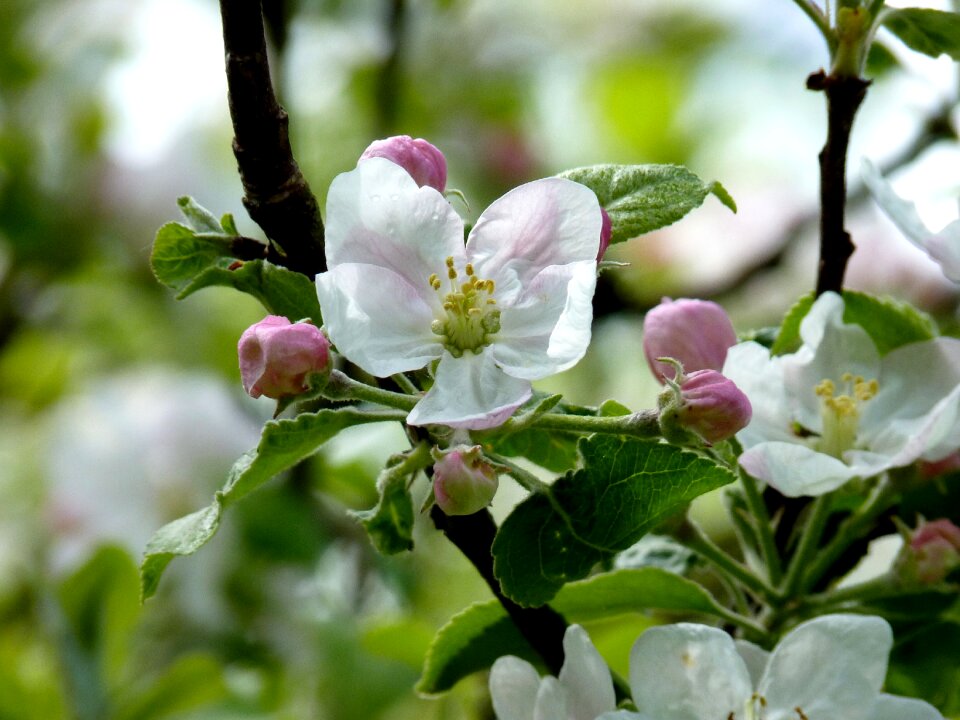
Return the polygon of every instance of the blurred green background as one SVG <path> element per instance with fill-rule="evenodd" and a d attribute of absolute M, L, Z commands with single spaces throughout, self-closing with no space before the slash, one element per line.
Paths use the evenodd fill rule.
<path fill-rule="evenodd" d="M 421 520 L 414 554 L 385 561 L 344 511 L 374 504 L 373 480 L 386 455 L 404 447 L 399 427 L 360 427 L 235 510 L 214 542 L 192 558 L 175 562 L 156 599 L 139 605 L 136 559 L 154 529 L 205 504 L 236 457 L 253 445 L 273 404 L 247 399 L 239 383 L 235 348 L 240 332 L 265 314 L 252 299 L 217 287 L 178 303 L 151 276 L 147 259 L 156 227 L 176 217 L 176 198 L 187 193 L 216 213 L 233 212 L 243 233 L 259 236 L 244 212 L 232 153 L 217 4 L 211 0 L 5 0 L 0 5 L 0 720 L 203 718 L 490 718 L 482 676 L 464 682 L 443 699 L 420 699 L 411 691 L 432 635 L 453 613 L 490 594 L 466 563 Z M 289 114 L 296 155 L 321 202 L 331 178 L 351 167 L 371 139 L 400 133 L 426 137 L 447 154 L 451 186 L 465 191 L 471 217 L 512 186 L 571 167 L 602 162 L 685 164 L 706 180 L 721 179 L 740 205 L 734 216 L 713 199 L 676 226 L 616 247 L 608 257 L 631 264 L 604 277 L 597 303 L 594 346 L 580 366 L 541 385 L 583 404 L 614 397 L 636 409 L 650 404 L 657 389 L 641 358 L 642 313 L 666 295 L 714 297 L 729 307 L 740 330 L 770 323 L 815 280 L 816 155 L 823 138 L 823 99 L 804 90 L 804 78 L 826 60 L 821 40 L 790 1 L 536 0 L 266 0 L 276 85 Z M 853 138 L 851 190 L 857 193 L 859 157 L 898 163 L 894 181 L 934 226 L 955 218 L 959 190 L 955 67 L 948 61 L 909 57 L 893 39 L 871 65 L 876 78 Z M 850 266 L 850 285 L 907 298 L 954 324 L 957 295 L 932 262 L 913 248 L 867 203 L 853 203 L 849 225 L 861 249 Z M 635 634 L 651 619 L 637 616 L 591 627 L 600 648 L 622 672 Z M 520 493 L 505 483 L 494 510 L 503 515 Z"/>

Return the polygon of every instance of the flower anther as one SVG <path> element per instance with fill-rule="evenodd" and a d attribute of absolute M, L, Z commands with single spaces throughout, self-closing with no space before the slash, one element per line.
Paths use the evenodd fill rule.
<path fill-rule="evenodd" d="M 467 262 L 463 270 L 466 280 L 461 282 L 453 257 L 446 257 L 446 273 L 450 289 L 446 294 L 442 293 L 443 283 L 436 273 L 430 275 L 429 283 L 440 295 L 444 315 L 431 323 L 431 331 L 440 337 L 445 348 L 455 357 L 461 357 L 464 351 L 478 352 L 491 343 L 491 336 L 500 331 L 500 312 L 493 294 L 495 290 L 495 280 L 477 278 L 473 265 Z"/>
<path fill-rule="evenodd" d="M 822 432 L 816 444 L 819 451 L 837 458 L 842 459 L 844 452 L 855 447 L 861 414 L 861 406 L 875 396 L 880 388 L 877 379 L 866 380 L 861 376 L 856 376 L 848 372 L 841 375 L 841 381 L 844 385 L 844 394 L 836 395 L 837 387 L 833 380 L 825 379 L 816 385 L 814 392 L 820 399 L 820 414 L 822 422 Z"/>

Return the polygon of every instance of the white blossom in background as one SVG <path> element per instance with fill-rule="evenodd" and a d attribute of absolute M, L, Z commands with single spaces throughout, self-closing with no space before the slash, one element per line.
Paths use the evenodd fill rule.
<path fill-rule="evenodd" d="M 317 277 L 318 294 L 328 335 L 340 353 L 372 375 L 381 377 L 422 368 L 437 360 L 434 384 L 407 417 L 410 425 L 439 424 L 472 429 L 501 425 L 531 394 L 531 381 L 565 370 L 580 360 L 588 347 L 602 218 L 596 196 L 584 186 L 555 177 L 520 186 L 496 201 L 479 217 L 464 247 L 462 220 L 440 193 L 430 187 L 419 187 L 406 171 L 386 159 L 363 159 L 355 170 L 336 177 L 328 193 L 326 248 L 329 270 Z"/>
<path fill-rule="evenodd" d="M 502 656 L 493 665 L 490 676 L 490 688 L 494 710 L 499 720 L 594 720 L 617 706 L 610 671 L 583 628 L 572 624 L 565 632 L 563 643 L 565 659 L 558 679 L 551 676 L 541 678 L 531 664 L 514 656 Z"/>
<path fill-rule="evenodd" d="M 865 478 L 921 460 L 934 461 L 944 458 L 960 446 L 960 340 L 940 338 L 899 347 L 882 357 L 864 328 L 843 322 L 844 303 L 840 295 L 825 292 L 813 305 L 799 328 L 803 346 L 794 354 L 772 357 L 768 349 L 752 341 L 730 348 L 723 371 L 749 398 L 754 412 L 750 424 L 737 435 L 745 450 L 739 462 L 747 471 L 788 496 L 817 496 L 835 489 L 856 477 Z"/>
<path fill-rule="evenodd" d="M 83 562 L 94 548 L 105 542 L 118 543 L 138 558 L 154 532 L 168 521 L 208 504 L 236 458 L 258 442 L 260 422 L 241 411 L 228 387 L 214 377 L 152 368 L 127 373 L 93 383 L 84 393 L 67 399 L 58 405 L 51 418 L 46 449 L 47 514 L 52 526 L 51 562 L 55 569 L 65 569 Z"/>
<path fill-rule="evenodd" d="M 877 203 L 899 229 L 909 240 L 927 253 L 933 260 L 939 264 L 945 276 L 954 282 L 960 283 L 960 219 L 953 221 L 938 231 L 928 228 L 921 219 L 914 204 L 898 196 L 873 163 L 865 158 L 862 163 L 862 176 L 864 181 Z"/>

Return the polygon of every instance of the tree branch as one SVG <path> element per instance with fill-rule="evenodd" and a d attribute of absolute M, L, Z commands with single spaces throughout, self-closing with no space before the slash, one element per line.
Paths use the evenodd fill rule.
<path fill-rule="evenodd" d="M 827 140 L 819 155 L 821 216 L 820 221 L 820 259 L 816 290 L 817 296 L 828 291 L 841 292 L 847 263 L 854 250 L 854 246 L 845 227 L 846 179 L 846 157 L 853 120 L 856 113 L 865 96 L 869 82 L 858 77 L 826 75 L 822 70 L 809 76 L 806 88 L 825 92 L 827 101 L 828 127 Z"/>
<path fill-rule="evenodd" d="M 288 115 L 278 104 L 270 77 L 260 0 L 220 0 L 230 110 L 234 131 L 233 148 L 244 190 L 243 203 L 251 217 L 278 248 L 277 263 L 311 277 L 325 269 L 322 222 L 318 205 L 293 156 L 288 133 Z"/>

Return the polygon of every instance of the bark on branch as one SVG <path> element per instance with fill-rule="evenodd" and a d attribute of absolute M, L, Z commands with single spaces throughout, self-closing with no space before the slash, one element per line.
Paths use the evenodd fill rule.
<path fill-rule="evenodd" d="M 293 156 L 288 133 L 288 116 L 277 101 L 270 76 L 260 0 L 220 0 L 230 110 L 234 131 L 233 148 L 244 190 L 243 203 L 251 217 L 264 231 L 276 248 L 269 256 L 274 262 L 311 277 L 325 270 L 324 233 L 318 205 Z"/>

